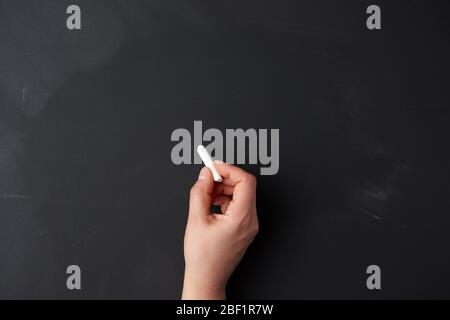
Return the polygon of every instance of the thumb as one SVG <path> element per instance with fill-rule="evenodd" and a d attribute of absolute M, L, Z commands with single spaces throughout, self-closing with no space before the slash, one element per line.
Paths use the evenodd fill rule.
<path fill-rule="evenodd" d="M 193 186 L 190 192 L 189 215 L 203 217 L 210 214 L 210 209 L 212 201 L 212 195 L 214 188 L 214 183 L 213 176 L 211 172 L 207 167 L 203 167 L 199 175 L 197 182 Z"/>

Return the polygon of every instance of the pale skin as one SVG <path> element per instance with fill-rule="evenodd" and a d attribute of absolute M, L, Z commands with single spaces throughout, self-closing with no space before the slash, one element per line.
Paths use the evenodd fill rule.
<path fill-rule="evenodd" d="M 226 299 L 226 287 L 228 280 L 258 232 L 258 222 L 256 206 L 256 178 L 238 167 L 215 160 L 215 165 L 219 173 L 224 178 L 221 183 L 214 182 L 211 171 L 205 167 L 200 172 L 198 179 L 190 190 L 189 215 L 184 240 L 185 269 L 182 299 L 187 300 L 217 300 Z M 222 214 L 211 213 L 210 208 L 212 204 L 220 205 Z"/>

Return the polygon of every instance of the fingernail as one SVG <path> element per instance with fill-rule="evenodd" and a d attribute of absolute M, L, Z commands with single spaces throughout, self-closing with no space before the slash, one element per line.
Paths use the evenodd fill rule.
<path fill-rule="evenodd" d="M 223 164 L 225 163 L 221 160 L 215 160 L 215 163 L 219 164 Z"/>
<path fill-rule="evenodd" d="M 205 167 L 203 167 L 200 172 L 199 175 L 198 180 L 205 180 L 206 178 L 206 173 L 208 169 Z"/>

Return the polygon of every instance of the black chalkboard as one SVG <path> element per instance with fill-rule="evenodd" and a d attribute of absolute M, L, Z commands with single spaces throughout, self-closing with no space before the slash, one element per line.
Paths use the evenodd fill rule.
<path fill-rule="evenodd" d="M 258 209 L 261 231 L 229 283 L 229 297 L 242 299 L 391 298 L 450 298 L 450 235 L 450 163 L 449 140 L 450 106 L 448 1 L 376 1 L 382 11 L 382 30 L 368 30 L 366 25 L 368 1 L 201 1 L 129 0 L 63 1 L 1 0 L 0 13 L 0 298 L 127 298 L 176 299 L 180 296 L 183 274 L 183 234 L 187 216 L 188 194 L 201 165 L 175 165 L 171 160 L 171 133 L 179 127 L 192 131 L 196 119 L 206 128 L 252 128 L 279 129 L 279 172 L 274 175 L 260 175 L 259 165 L 242 165 L 258 177 Z M 66 7 L 72 3 L 82 7 L 82 30 L 66 29 Z M 82 269 L 82 290 L 66 289 L 66 268 L 74 263 Z M 366 268 L 374 263 L 382 269 L 382 290 L 366 289 Z"/>

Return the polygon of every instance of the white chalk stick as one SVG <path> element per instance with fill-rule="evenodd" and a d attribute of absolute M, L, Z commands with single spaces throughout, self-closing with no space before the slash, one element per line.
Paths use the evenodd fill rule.
<path fill-rule="evenodd" d="M 202 144 L 197 147 L 197 151 L 199 155 L 206 167 L 208 167 L 211 171 L 212 172 L 214 181 L 218 182 L 222 182 L 222 178 L 215 167 L 212 159 L 207 150 Z"/>

